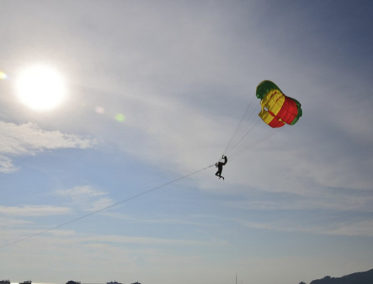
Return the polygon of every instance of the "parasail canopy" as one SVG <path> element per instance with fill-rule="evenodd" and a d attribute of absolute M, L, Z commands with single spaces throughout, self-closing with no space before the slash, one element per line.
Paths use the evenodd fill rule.
<path fill-rule="evenodd" d="M 257 98 L 261 100 L 261 111 L 258 115 L 264 122 L 273 128 L 283 127 L 285 124 L 294 125 L 299 119 L 302 115 L 301 105 L 296 99 L 286 96 L 276 84 L 269 80 L 265 80 L 258 85 L 256 90 L 256 94 Z"/>

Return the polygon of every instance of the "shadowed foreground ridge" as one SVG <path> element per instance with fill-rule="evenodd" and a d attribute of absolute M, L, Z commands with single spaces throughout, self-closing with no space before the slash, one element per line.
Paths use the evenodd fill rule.
<path fill-rule="evenodd" d="M 370 270 L 365 272 L 359 272 L 351 274 L 338 278 L 336 278 L 328 276 L 327 276 L 322 279 L 314 280 L 309 284 L 373 284 L 373 269 Z"/>

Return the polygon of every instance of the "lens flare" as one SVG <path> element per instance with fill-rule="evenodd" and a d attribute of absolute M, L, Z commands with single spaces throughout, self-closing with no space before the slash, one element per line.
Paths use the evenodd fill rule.
<path fill-rule="evenodd" d="M 115 119 L 119 122 L 124 122 L 126 118 L 125 117 L 123 114 L 119 113 L 117 115 L 116 113 Z"/>
<path fill-rule="evenodd" d="M 98 114 L 104 114 L 105 113 L 105 109 L 103 107 L 99 106 L 98 106 L 96 107 L 95 108 L 95 112 Z"/>
<path fill-rule="evenodd" d="M 0 72 L 0 80 L 4 80 L 8 78 L 7 74 L 5 72 L 1 71 Z"/>

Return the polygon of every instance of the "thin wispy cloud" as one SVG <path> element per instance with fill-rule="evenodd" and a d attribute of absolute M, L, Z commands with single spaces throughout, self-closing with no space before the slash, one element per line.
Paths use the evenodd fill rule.
<path fill-rule="evenodd" d="M 101 191 L 93 187 L 88 185 L 78 186 L 69 189 L 59 190 L 55 191 L 55 195 L 56 195 L 69 200 L 74 208 L 79 210 L 88 211 L 95 211 L 109 206 L 115 202 L 108 196 L 108 192 Z"/>
<path fill-rule="evenodd" d="M 10 173 L 16 171 L 17 169 L 12 162 L 12 160 L 8 157 L 1 155 L 0 156 L 0 172 L 5 173 Z"/>
<path fill-rule="evenodd" d="M 102 196 L 107 194 L 106 192 L 100 191 L 90 186 L 86 185 L 84 186 L 77 186 L 69 189 L 61 190 L 57 190 L 55 193 L 60 196 L 69 197 L 72 199 L 78 198 L 83 196 L 92 197 Z"/>
<path fill-rule="evenodd" d="M 1 215 L 12 216 L 33 217 L 40 216 L 63 215 L 65 215 L 71 213 L 71 212 L 70 208 L 66 207 L 53 206 L 47 205 L 27 205 L 25 206 L 0 206 L 0 213 Z"/>
<path fill-rule="evenodd" d="M 169 218 L 169 216 L 153 216 L 153 218 L 143 218 L 124 214 L 118 213 L 107 212 L 102 214 L 111 218 L 117 219 L 125 221 L 129 223 L 133 223 L 140 224 L 138 223 L 152 224 L 175 225 L 201 226 L 205 227 L 206 226 L 213 226 L 215 225 L 208 223 L 210 222 L 203 222 L 197 219 L 200 219 L 196 217 L 187 218 L 186 216 L 183 216 L 183 218 Z"/>
<path fill-rule="evenodd" d="M 311 234 L 321 235 L 344 236 L 350 237 L 354 236 L 363 237 L 373 237 L 373 223 L 371 219 L 367 220 L 352 222 L 338 222 L 331 225 L 330 224 L 320 225 L 299 224 L 286 222 L 287 223 L 281 222 L 266 223 L 264 222 L 249 222 L 242 220 L 236 221 L 244 226 L 251 229 L 255 229 L 272 231 L 285 232 L 293 232 Z"/>
<path fill-rule="evenodd" d="M 278 196 L 276 200 L 249 200 L 230 201 L 224 202 L 228 207 L 246 210 L 260 210 L 269 211 L 290 210 L 294 211 L 301 210 L 329 210 L 345 212 L 366 212 L 370 213 L 373 212 L 372 204 L 373 202 L 373 198 L 367 193 L 357 196 L 353 193 L 346 194 L 330 193 L 331 194 L 326 193 L 322 194 L 319 192 L 309 196 L 296 195 L 291 197 L 282 198 Z"/>
<path fill-rule="evenodd" d="M 1 216 L 3 217 L 0 217 L 0 226 L 3 228 L 18 226 L 22 226 L 32 223 L 29 221 L 20 219 L 5 217 Z M 8 215 L 7 213 L 6 215 Z M 19 216 L 18 214 L 17 216 Z"/>
<path fill-rule="evenodd" d="M 82 237 L 79 241 L 85 242 L 89 242 L 100 243 L 100 242 L 124 244 L 133 244 L 150 246 L 154 245 L 171 246 L 179 245 L 186 246 L 215 246 L 226 245 L 227 243 L 222 241 L 212 240 L 205 241 L 195 240 L 178 239 L 162 238 L 138 237 L 117 236 L 113 235 L 103 236 Z"/>
<path fill-rule="evenodd" d="M 51 235 L 56 238 L 51 242 L 79 245 L 105 244 L 109 247 L 114 247 L 118 245 L 129 246 L 136 245 L 140 245 L 148 247 L 157 246 L 171 247 L 174 246 L 196 246 L 194 247 L 207 246 L 212 247 L 225 245 L 229 244 L 225 241 L 216 239 L 203 240 L 197 239 L 188 239 L 163 237 L 151 237 L 124 235 L 102 234 L 82 234 L 72 230 L 50 230 L 46 231 L 42 234 L 39 234 L 40 230 L 34 229 L 17 229 L 13 228 L 5 231 L 3 235 L 7 238 L 13 238 L 17 241 L 17 236 L 22 235 L 26 236 L 25 240 L 21 243 L 27 242 L 40 241 L 49 241 Z M 27 236 L 33 236 L 28 239 Z"/>

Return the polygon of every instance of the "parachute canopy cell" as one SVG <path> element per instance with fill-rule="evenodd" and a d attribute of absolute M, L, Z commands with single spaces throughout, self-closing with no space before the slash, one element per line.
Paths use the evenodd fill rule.
<path fill-rule="evenodd" d="M 299 119 L 302 115 L 301 105 L 296 99 L 286 96 L 276 84 L 269 80 L 265 80 L 258 85 L 256 90 L 256 94 L 257 98 L 261 100 L 261 111 L 258 116 L 267 124 L 273 128 L 283 127 L 285 124 L 294 125 Z"/>

